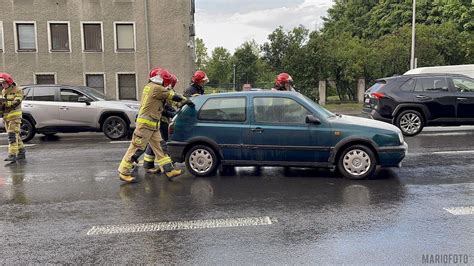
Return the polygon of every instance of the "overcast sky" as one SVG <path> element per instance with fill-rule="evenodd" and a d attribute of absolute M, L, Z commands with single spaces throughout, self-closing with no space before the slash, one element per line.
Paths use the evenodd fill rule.
<path fill-rule="evenodd" d="M 235 48 L 241 45 L 244 41 L 255 39 L 257 43 L 262 44 L 266 41 L 269 34 L 280 25 L 287 30 L 292 29 L 300 24 L 311 30 L 317 29 L 322 25 L 322 21 L 321 17 L 325 15 L 328 8 L 333 4 L 333 0 L 195 0 L 196 6 L 195 22 L 196 26 L 196 37 L 204 39 L 205 44 L 208 49 L 209 55 L 215 47 L 222 46 L 228 49 L 233 53 Z"/>

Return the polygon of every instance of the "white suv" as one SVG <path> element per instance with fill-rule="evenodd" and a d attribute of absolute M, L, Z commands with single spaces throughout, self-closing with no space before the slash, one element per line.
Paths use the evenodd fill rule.
<path fill-rule="evenodd" d="M 104 132 L 105 136 L 113 140 L 121 139 L 127 136 L 129 132 L 135 128 L 135 122 L 139 108 L 139 103 L 136 101 L 118 101 L 109 99 L 103 94 L 89 87 L 62 85 L 28 85 L 23 87 L 25 98 L 22 104 L 23 117 L 21 135 L 24 142 L 28 141 L 33 138 L 36 133 L 48 135 L 52 135 L 58 132 L 64 133 L 87 132 Z M 3 120 L 0 119 L 0 128 L 4 128 L 3 124 Z"/>

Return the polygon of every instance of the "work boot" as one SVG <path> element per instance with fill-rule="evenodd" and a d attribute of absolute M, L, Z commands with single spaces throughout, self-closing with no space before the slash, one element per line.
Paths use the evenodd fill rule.
<path fill-rule="evenodd" d="M 9 154 L 7 158 L 4 159 L 4 161 L 15 162 L 17 160 L 17 156 L 12 154 Z"/>
<path fill-rule="evenodd" d="M 143 166 L 143 168 L 147 170 L 147 169 L 151 169 L 155 167 L 154 164 L 154 162 L 152 161 L 144 161 Z"/>
<path fill-rule="evenodd" d="M 131 175 L 126 175 L 119 173 L 119 176 L 120 180 L 121 180 L 128 183 L 134 183 L 136 182 L 136 178 Z"/>
<path fill-rule="evenodd" d="M 26 150 L 24 149 L 20 149 L 18 154 L 17 156 L 17 160 L 22 160 L 26 159 Z"/>
<path fill-rule="evenodd" d="M 155 174 L 159 174 L 161 171 L 162 170 L 158 167 L 154 167 L 152 168 L 146 169 L 147 174 L 148 173 Z"/>
<path fill-rule="evenodd" d="M 170 182 L 171 181 L 174 179 L 174 178 L 183 174 L 183 170 L 179 169 L 174 169 L 170 171 L 165 173 L 165 174 Z"/>

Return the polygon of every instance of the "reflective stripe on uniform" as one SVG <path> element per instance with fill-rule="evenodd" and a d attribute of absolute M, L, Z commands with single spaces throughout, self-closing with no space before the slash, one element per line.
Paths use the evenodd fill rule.
<path fill-rule="evenodd" d="M 155 158 L 155 156 L 150 156 L 152 155 L 145 154 L 144 157 L 144 161 L 149 162 L 154 162 Z"/>
<path fill-rule="evenodd" d="M 122 160 L 120 164 L 120 168 L 131 169 L 133 168 L 133 163 L 131 163 L 125 160 Z"/>
<path fill-rule="evenodd" d="M 158 163 L 158 164 L 162 166 L 167 164 L 172 163 L 172 161 L 170 157 L 168 156 L 166 156 L 156 162 Z"/>
<path fill-rule="evenodd" d="M 158 127 L 159 126 L 159 122 L 152 121 L 144 118 L 137 118 L 137 121 L 135 122 L 141 123 L 155 127 Z"/>
<path fill-rule="evenodd" d="M 175 95 L 174 91 L 169 90 L 171 91 L 169 91 L 168 100 L 172 100 L 172 99 Z"/>
<path fill-rule="evenodd" d="M 13 117 L 21 117 L 22 115 L 22 111 L 16 111 L 8 113 L 5 117 L 7 119 L 9 119 Z"/>

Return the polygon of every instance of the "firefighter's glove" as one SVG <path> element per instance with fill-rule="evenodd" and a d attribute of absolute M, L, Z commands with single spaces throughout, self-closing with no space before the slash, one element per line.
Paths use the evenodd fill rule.
<path fill-rule="evenodd" d="M 195 105 L 190 99 L 186 99 L 183 101 L 182 102 L 183 105 L 187 105 L 191 107 L 194 107 Z"/>

